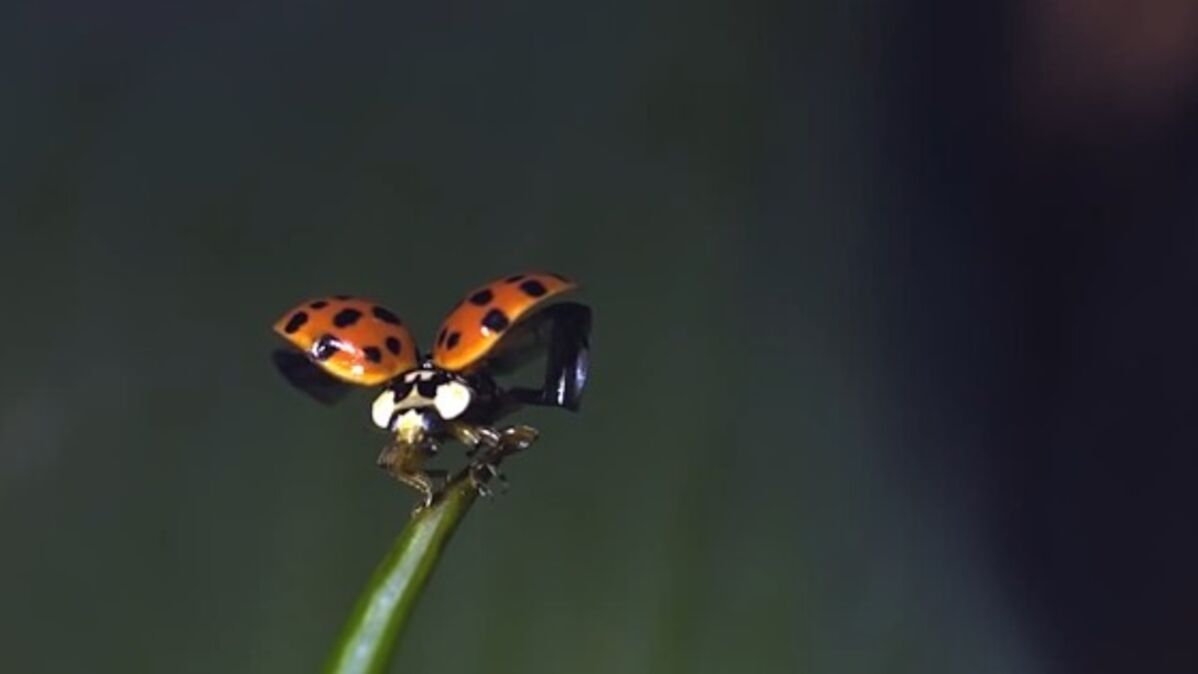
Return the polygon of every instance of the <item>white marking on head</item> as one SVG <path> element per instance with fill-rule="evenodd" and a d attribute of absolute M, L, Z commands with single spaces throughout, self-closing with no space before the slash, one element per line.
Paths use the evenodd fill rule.
<path fill-rule="evenodd" d="M 469 387 L 457 381 L 449 381 L 438 386 L 434 401 L 434 405 L 442 419 L 447 420 L 454 419 L 465 411 L 470 404 L 472 396 Z"/>
<path fill-rule="evenodd" d="M 393 391 L 389 390 L 385 390 L 372 402 L 371 414 L 373 422 L 379 427 L 385 429 L 389 428 L 391 417 L 395 409 L 396 403 Z"/>

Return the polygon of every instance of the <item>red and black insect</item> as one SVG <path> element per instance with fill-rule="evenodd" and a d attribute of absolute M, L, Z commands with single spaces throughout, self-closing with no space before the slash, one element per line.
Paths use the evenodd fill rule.
<path fill-rule="evenodd" d="M 379 457 L 379 466 L 423 494 L 425 504 L 431 503 L 442 471 L 425 471 L 422 464 L 445 439 L 455 438 L 472 449 L 471 474 L 480 488 L 502 458 L 533 443 L 537 430 L 521 425 L 498 428 L 494 423 L 524 405 L 554 406 L 577 411 L 587 379 L 591 310 L 583 303 L 551 301 L 576 287 L 568 278 L 550 273 L 523 273 L 495 281 L 468 293 L 443 320 L 431 353 L 422 357 L 410 332 L 396 314 L 372 300 L 340 295 L 309 300 L 285 313 L 272 328 L 293 347 L 275 351 L 274 363 L 290 383 L 322 402 L 335 403 L 355 386 L 384 386 L 371 405 L 374 423 L 394 435 Z M 498 379 L 544 356 L 544 375 L 539 387 L 503 387 Z"/>

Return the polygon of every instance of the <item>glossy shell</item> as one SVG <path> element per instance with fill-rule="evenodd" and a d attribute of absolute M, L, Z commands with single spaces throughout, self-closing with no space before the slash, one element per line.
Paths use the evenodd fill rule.
<path fill-rule="evenodd" d="M 504 335 L 528 312 L 553 297 L 576 287 L 575 283 L 560 275 L 536 272 L 515 275 L 495 281 L 472 291 L 448 314 L 438 332 L 432 356 L 434 365 L 449 371 L 463 371 L 480 362 Z"/>
<path fill-rule="evenodd" d="M 286 312 L 273 326 L 274 331 L 307 355 L 310 360 L 338 379 L 351 383 L 369 386 L 382 383 L 417 365 L 417 356 L 415 343 L 410 333 L 394 313 L 369 300 L 344 296 L 313 299 Z"/>

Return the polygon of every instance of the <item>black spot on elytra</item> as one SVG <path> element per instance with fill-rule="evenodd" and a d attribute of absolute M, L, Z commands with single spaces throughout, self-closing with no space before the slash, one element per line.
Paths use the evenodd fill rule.
<path fill-rule="evenodd" d="M 383 307 L 377 305 L 372 307 L 372 313 L 374 317 L 384 322 L 395 325 L 401 325 L 401 320 L 394 313 Z"/>
<path fill-rule="evenodd" d="M 519 282 L 525 278 L 525 274 L 518 274 L 509 277 L 505 279 L 505 282 L 510 284 Z"/>
<path fill-rule="evenodd" d="M 315 309 L 321 309 L 327 306 L 328 302 L 324 300 L 317 300 L 309 304 L 310 308 Z"/>
<path fill-rule="evenodd" d="M 402 344 L 400 340 L 393 336 L 388 336 L 385 341 L 385 346 L 390 353 L 394 355 L 399 355 L 402 348 Z"/>
<path fill-rule="evenodd" d="M 448 328 L 442 328 L 437 338 L 437 344 L 442 346 L 445 342 L 448 334 Z"/>
<path fill-rule="evenodd" d="M 367 360 L 373 363 L 377 363 L 381 362 L 382 356 L 381 350 L 377 347 L 373 346 L 368 346 L 363 348 L 363 353 Z"/>
<path fill-rule="evenodd" d="M 493 308 L 483 317 L 481 324 L 485 327 L 493 331 L 498 332 L 503 330 L 508 326 L 510 322 L 507 316 L 500 309 Z"/>
<path fill-rule="evenodd" d="M 469 301 L 476 306 L 484 306 L 493 300 L 493 294 L 491 290 L 487 289 L 483 289 L 473 294 L 469 297 Z"/>
<path fill-rule="evenodd" d="M 339 328 L 345 328 L 351 326 L 361 318 L 362 314 L 359 310 L 351 308 L 346 308 L 338 312 L 333 318 L 334 325 Z"/>
<path fill-rule="evenodd" d="M 302 311 L 298 311 L 289 318 L 283 328 L 285 333 L 290 334 L 294 333 L 308 321 L 308 316 L 306 312 Z"/>
<path fill-rule="evenodd" d="M 521 283 L 519 287 L 523 292 L 531 297 L 542 297 L 547 291 L 544 285 L 540 282 L 534 279 L 530 279 Z"/>
<path fill-rule="evenodd" d="M 312 354 L 318 361 L 325 361 L 340 350 L 337 339 L 332 334 L 324 334 L 313 345 L 311 349 Z"/>
<path fill-rule="evenodd" d="M 459 332 L 456 331 L 449 334 L 446 340 L 445 344 L 447 349 L 454 349 L 459 342 L 461 336 Z"/>

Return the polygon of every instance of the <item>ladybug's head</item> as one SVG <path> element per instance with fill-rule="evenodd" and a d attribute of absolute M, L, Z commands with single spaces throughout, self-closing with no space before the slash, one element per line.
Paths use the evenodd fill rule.
<path fill-rule="evenodd" d="M 383 429 L 396 432 L 402 441 L 417 443 L 442 422 L 457 418 L 465 412 L 474 398 L 474 392 L 466 381 L 446 371 L 434 368 L 422 368 L 410 371 L 394 379 L 375 400 L 372 406 L 372 418 L 375 424 Z"/>

